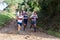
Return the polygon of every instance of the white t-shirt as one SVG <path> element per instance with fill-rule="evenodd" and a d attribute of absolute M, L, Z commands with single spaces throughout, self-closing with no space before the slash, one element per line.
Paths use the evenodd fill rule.
<path fill-rule="evenodd" d="M 20 11 L 16 12 L 16 16 L 19 16 L 19 12 Z"/>
<path fill-rule="evenodd" d="M 24 18 L 22 15 L 20 16 L 18 16 L 18 22 L 22 23 Z"/>

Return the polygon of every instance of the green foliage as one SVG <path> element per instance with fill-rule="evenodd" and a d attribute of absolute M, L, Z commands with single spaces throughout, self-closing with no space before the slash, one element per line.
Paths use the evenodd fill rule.
<path fill-rule="evenodd" d="M 41 6 L 41 9 L 39 13 L 38 12 L 38 16 L 42 16 L 40 17 L 39 17 L 38 21 L 39 19 L 38 24 L 39 24 L 39 23 L 45 26 L 42 27 L 47 30 L 49 29 L 57 31 L 60 30 L 60 26 L 59 28 L 60 24 L 59 25 L 60 21 L 57 20 L 60 20 L 60 11 L 59 13 L 60 9 L 60 1 L 59 3 L 60 0 L 39 0 L 39 6 Z M 39 25 L 39 27 L 40 26 L 42 25 Z"/>
<path fill-rule="evenodd" d="M 3 26 L 7 23 L 14 17 L 15 17 L 14 14 L 10 13 L 6 11 L 5 11 L 1 13 L 0 16 L 0 26 Z"/>
<path fill-rule="evenodd" d="M 5 0 L 6 4 L 7 2 L 9 6 L 10 4 L 14 5 L 18 3 L 22 3 L 24 1 L 22 0 Z"/>
<path fill-rule="evenodd" d="M 12 3 L 12 0 L 5 0 L 5 1 L 8 5 Z"/>
<path fill-rule="evenodd" d="M 60 38 L 60 32 L 52 31 L 53 30 L 48 30 L 47 33 L 51 35 L 53 35 Z"/>
<path fill-rule="evenodd" d="M 2 14 L 0 14 L 0 26 L 3 26 L 6 22 L 10 20 L 10 17 L 6 15 Z"/>
<path fill-rule="evenodd" d="M 33 0 L 34 1 L 30 0 L 26 3 L 29 5 L 30 11 L 39 11 L 40 10 L 39 7 L 40 7 L 37 3 L 37 2 Z"/>
<path fill-rule="evenodd" d="M 11 11 L 12 13 L 12 9 L 9 7 L 8 7 L 4 10 L 10 13 Z"/>
<path fill-rule="evenodd" d="M 42 8 L 37 4 L 39 2 L 36 2 L 36 0 L 31 1 L 33 0 L 27 0 L 27 3 L 26 0 L 22 3 L 19 3 L 18 6 L 19 9 L 21 9 L 23 5 L 25 7 L 22 9 L 29 11 L 27 10 L 32 11 L 38 11 Z"/>

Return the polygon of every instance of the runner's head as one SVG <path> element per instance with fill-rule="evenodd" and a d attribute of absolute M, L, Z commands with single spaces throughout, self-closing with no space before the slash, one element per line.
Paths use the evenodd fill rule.
<path fill-rule="evenodd" d="M 24 10 L 23 13 L 26 13 Z"/>
<path fill-rule="evenodd" d="M 32 15 L 36 15 L 36 14 L 35 10 L 32 14 Z"/>
<path fill-rule="evenodd" d="M 34 11 L 34 15 L 36 15 L 36 11 Z"/>
<path fill-rule="evenodd" d="M 22 11 L 19 11 L 19 15 L 21 16 L 22 15 Z"/>

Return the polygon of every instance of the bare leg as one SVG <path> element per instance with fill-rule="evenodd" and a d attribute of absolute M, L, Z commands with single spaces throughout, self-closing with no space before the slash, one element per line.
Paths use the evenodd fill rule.
<path fill-rule="evenodd" d="M 18 31 L 20 31 L 21 27 L 18 23 Z"/>
<path fill-rule="evenodd" d="M 27 25 L 25 23 L 24 26 L 24 31 Z"/>

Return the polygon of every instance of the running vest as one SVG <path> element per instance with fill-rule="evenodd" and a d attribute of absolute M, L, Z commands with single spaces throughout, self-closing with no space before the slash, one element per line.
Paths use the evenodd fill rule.
<path fill-rule="evenodd" d="M 28 19 L 28 15 L 24 15 L 24 19 Z"/>

